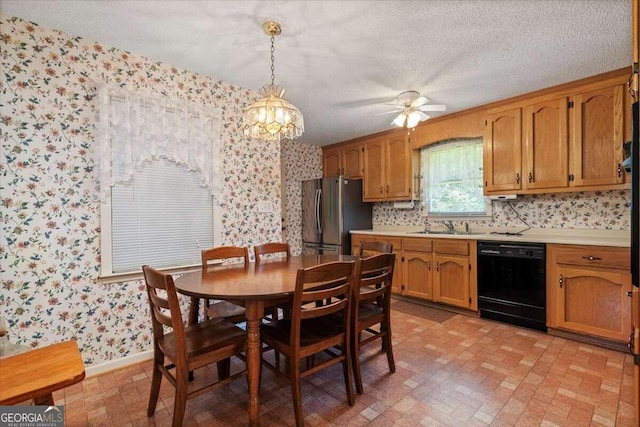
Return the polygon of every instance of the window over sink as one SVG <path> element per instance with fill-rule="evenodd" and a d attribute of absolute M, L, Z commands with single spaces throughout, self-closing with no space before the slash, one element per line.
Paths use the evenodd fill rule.
<path fill-rule="evenodd" d="M 483 219 L 491 216 L 491 202 L 483 196 L 483 154 L 482 137 L 472 139 L 457 139 L 444 141 L 427 146 L 421 150 L 421 156 L 422 186 L 423 190 L 422 199 L 424 215 L 440 219 Z"/>

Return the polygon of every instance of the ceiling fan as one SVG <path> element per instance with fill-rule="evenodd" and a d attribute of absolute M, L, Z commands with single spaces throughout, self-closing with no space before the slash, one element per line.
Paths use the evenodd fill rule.
<path fill-rule="evenodd" d="M 401 113 L 391 122 L 400 128 L 406 125 L 407 128 L 413 128 L 420 122 L 428 119 L 432 117 L 424 112 L 429 111 L 446 111 L 446 105 L 427 105 L 430 101 L 427 97 L 420 96 L 419 92 L 412 90 L 401 92 L 396 98 L 395 106 L 399 109 L 382 114 Z"/>

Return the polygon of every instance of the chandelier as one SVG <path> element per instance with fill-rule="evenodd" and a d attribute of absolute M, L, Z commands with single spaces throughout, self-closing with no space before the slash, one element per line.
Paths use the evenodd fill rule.
<path fill-rule="evenodd" d="M 274 61 L 274 46 L 275 36 L 281 34 L 281 27 L 279 23 L 272 21 L 267 21 L 262 26 L 265 33 L 271 36 L 271 84 L 263 86 L 260 92 L 262 99 L 255 102 L 243 110 L 243 127 L 244 135 L 249 138 L 262 141 L 275 141 L 279 142 L 281 138 L 288 139 L 294 139 L 300 137 L 304 131 L 303 115 L 295 106 L 283 99 L 285 91 L 282 87 L 274 84 L 274 74 L 275 70 Z"/>

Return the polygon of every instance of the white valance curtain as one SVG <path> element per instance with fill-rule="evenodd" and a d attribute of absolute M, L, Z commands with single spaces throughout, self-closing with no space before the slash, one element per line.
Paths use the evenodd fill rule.
<path fill-rule="evenodd" d="M 164 97 L 126 91 L 120 88 L 104 86 L 100 88 L 100 138 L 101 198 L 105 197 L 116 183 L 126 183 L 130 181 L 136 168 L 146 161 L 163 158 L 176 163 L 199 173 L 202 185 L 207 188 L 214 198 L 220 194 L 221 178 L 220 144 L 221 120 L 221 110 Z"/>

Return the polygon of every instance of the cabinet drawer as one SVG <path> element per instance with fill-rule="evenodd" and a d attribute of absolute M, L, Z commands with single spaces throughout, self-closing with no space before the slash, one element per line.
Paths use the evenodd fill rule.
<path fill-rule="evenodd" d="M 402 241 L 402 249 L 404 250 L 424 252 L 428 253 L 432 252 L 432 240 L 423 238 L 403 238 Z"/>
<path fill-rule="evenodd" d="M 555 253 L 555 264 L 561 264 L 590 267 L 608 269 L 613 269 L 630 270 L 630 248 L 591 246 L 584 246 L 554 245 Z"/>
<path fill-rule="evenodd" d="M 352 234 L 351 238 L 352 244 L 357 245 L 362 241 L 373 241 L 377 240 L 376 236 L 372 235 L 354 234 Z"/>
<path fill-rule="evenodd" d="M 433 248 L 434 252 L 441 254 L 446 254 L 468 256 L 469 254 L 469 242 L 451 239 L 437 239 L 433 241 Z"/>

